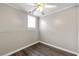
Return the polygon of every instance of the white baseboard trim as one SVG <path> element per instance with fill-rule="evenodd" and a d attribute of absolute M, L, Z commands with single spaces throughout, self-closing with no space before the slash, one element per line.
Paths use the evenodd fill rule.
<path fill-rule="evenodd" d="M 17 52 L 21 50 L 31 46 L 40 42 L 38 41 L 35 42 L 28 45 L 15 50 L 6 54 L 2 55 L 3 56 L 8 56 L 12 55 L 12 54 Z"/>
<path fill-rule="evenodd" d="M 54 47 L 61 50 L 66 51 L 70 53 L 75 54 L 78 56 L 79 56 L 79 53 L 74 52 L 67 49 L 64 49 L 64 48 L 53 45 L 50 44 L 42 41 L 39 42 L 49 46 Z"/>
<path fill-rule="evenodd" d="M 73 54 L 77 54 L 75 55 L 79 56 L 79 53 L 74 52 L 67 49 L 64 49 L 64 48 L 53 45 L 47 43 L 42 41 L 37 41 L 33 43 L 28 45 L 15 50 L 9 53 L 2 55 L 3 56 L 8 56 L 12 55 L 12 54 L 17 52 L 21 50 L 29 47 L 35 44 L 39 43 L 39 42 L 49 46 L 54 47 L 61 50 L 69 52 Z"/>

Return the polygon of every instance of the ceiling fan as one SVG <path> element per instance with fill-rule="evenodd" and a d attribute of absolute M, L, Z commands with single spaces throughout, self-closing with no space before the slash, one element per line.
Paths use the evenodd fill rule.
<path fill-rule="evenodd" d="M 30 5 L 36 7 L 32 10 L 28 12 L 32 14 L 36 11 L 39 11 L 43 16 L 45 14 L 44 9 L 48 8 L 46 9 L 51 8 L 55 8 L 56 6 L 57 5 L 52 5 L 44 3 L 31 3 L 33 4 L 28 4 Z"/>

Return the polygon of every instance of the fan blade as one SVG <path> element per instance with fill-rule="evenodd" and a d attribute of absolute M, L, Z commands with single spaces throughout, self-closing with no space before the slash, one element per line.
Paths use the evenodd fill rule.
<path fill-rule="evenodd" d="M 35 6 L 35 4 L 33 3 L 26 3 L 31 6 Z"/>
<path fill-rule="evenodd" d="M 42 15 L 45 15 L 44 11 L 43 13 L 42 11 Z"/>
<path fill-rule="evenodd" d="M 31 12 L 30 10 L 29 13 L 33 14 L 36 10 L 38 8 L 34 8 Z"/>
<path fill-rule="evenodd" d="M 45 8 L 56 8 L 56 5 L 45 5 Z"/>

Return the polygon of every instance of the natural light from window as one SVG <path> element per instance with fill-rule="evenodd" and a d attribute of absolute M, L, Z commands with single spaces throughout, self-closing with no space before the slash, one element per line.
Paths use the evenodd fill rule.
<path fill-rule="evenodd" d="M 28 28 L 35 28 L 36 26 L 36 18 L 32 16 L 28 15 Z"/>

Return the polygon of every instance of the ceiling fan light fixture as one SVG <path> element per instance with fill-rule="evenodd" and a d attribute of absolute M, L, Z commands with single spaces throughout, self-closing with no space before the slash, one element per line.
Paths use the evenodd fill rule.
<path fill-rule="evenodd" d="M 43 16 L 45 14 L 44 10 L 46 9 L 44 8 L 49 8 L 53 9 L 51 8 L 56 8 L 56 5 L 51 5 L 43 3 L 34 3 L 34 7 L 36 7 L 29 13 L 33 14 L 35 11 L 40 12 Z M 33 5 L 33 4 L 32 3 L 32 5 Z"/>
<path fill-rule="evenodd" d="M 37 11 L 41 12 L 45 9 L 43 7 L 39 7 L 38 9 L 37 7 Z"/>
<path fill-rule="evenodd" d="M 45 6 L 44 3 L 38 3 L 37 6 L 37 10 L 41 12 L 43 11 Z"/>

